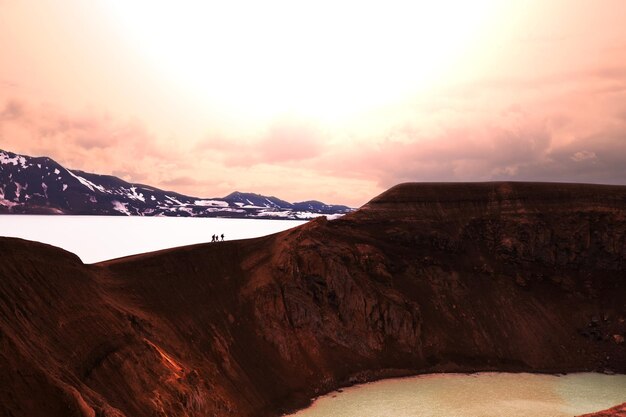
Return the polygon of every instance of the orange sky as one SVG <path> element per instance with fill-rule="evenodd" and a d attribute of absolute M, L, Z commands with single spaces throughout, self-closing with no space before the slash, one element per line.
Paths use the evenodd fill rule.
<path fill-rule="evenodd" d="M 233 1 L 229 2 L 132 0 L 0 0 L 0 148 L 20 153 L 50 156 L 67 167 L 106 174 L 202 197 L 222 196 L 235 190 L 272 194 L 291 201 L 314 199 L 358 206 L 388 187 L 403 181 L 545 180 L 626 184 L 626 2 L 621 0 L 479 1 L 396 2 L 330 1 Z"/>

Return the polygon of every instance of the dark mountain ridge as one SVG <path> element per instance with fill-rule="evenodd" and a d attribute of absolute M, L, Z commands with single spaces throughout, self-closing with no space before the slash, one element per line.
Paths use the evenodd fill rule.
<path fill-rule="evenodd" d="M 626 187 L 570 184 L 504 183 L 472 183 L 464 184 L 402 184 L 387 191 L 357 211 L 335 220 L 317 219 L 297 228 L 262 238 L 189 246 L 84 266 L 73 254 L 52 247 L 19 239 L 0 238 L 0 388 L 0 408 L 5 415 L 52 416 L 277 416 L 283 411 L 306 405 L 310 398 L 345 385 L 390 376 L 435 372 L 515 371 L 556 373 L 580 371 L 626 372 Z"/>
<path fill-rule="evenodd" d="M 78 170 L 69 170 L 47 157 L 30 157 L 0 150 L 0 213 L 39 214 L 73 214 L 211 217 L 260 218 L 308 219 L 322 215 L 337 216 L 352 212 L 350 207 L 339 205 L 329 205 L 314 201 L 299 203 L 290 203 L 275 197 L 268 197 L 257 194 L 235 192 L 223 198 L 200 198 L 163 190 L 147 185 L 127 182 L 115 176 L 94 174 Z"/>

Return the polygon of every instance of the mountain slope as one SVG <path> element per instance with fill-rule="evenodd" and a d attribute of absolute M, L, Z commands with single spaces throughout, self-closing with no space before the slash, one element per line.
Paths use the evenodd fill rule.
<path fill-rule="evenodd" d="M 353 210 L 345 206 L 329 205 L 319 202 L 291 203 L 272 197 L 267 197 L 256 194 L 235 192 L 224 198 L 196 198 L 140 184 L 129 183 L 113 176 L 101 175 L 66 169 L 51 159 L 45 157 L 37 158 L 0 151 L 0 213 L 32 213 L 77 214 L 167 216 L 274 218 L 295 219 L 308 219 L 322 215 L 342 215 Z"/>
<path fill-rule="evenodd" d="M 332 221 L 321 218 L 297 228 L 262 238 L 185 247 L 129 257 L 94 265 L 82 265 L 74 255 L 46 245 L 0 237 L 0 387 L 0 404 L 13 415 L 46 416 L 276 416 L 286 409 L 305 405 L 310 398 L 343 385 L 386 376 L 445 371 L 468 372 L 483 370 L 562 372 L 593 370 L 626 373 L 625 335 L 626 328 L 626 187 L 570 184 L 488 183 L 480 184 L 404 184 L 387 191 L 356 212 Z"/>

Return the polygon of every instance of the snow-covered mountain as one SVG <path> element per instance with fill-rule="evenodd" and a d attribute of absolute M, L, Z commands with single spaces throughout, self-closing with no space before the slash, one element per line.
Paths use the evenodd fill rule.
<path fill-rule="evenodd" d="M 48 157 L 31 157 L 0 150 L 0 213 L 43 214 L 72 214 L 166 216 L 308 219 L 322 215 L 331 216 L 340 216 L 353 210 L 349 207 L 340 205 L 329 205 L 316 201 L 292 203 L 273 197 L 269 197 L 251 193 L 234 192 L 223 198 L 200 198 L 188 196 L 140 184 L 129 183 L 115 176 L 102 175 L 67 169 Z"/>

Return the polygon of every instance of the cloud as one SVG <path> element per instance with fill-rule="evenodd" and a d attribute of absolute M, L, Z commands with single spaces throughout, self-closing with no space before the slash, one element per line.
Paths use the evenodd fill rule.
<path fill-rule="evenodd" d="M 246 139 L 234 138 L 228 139 L 219 134 L 208 137 L 194 146 L 194 150 L 207 154 L 213 154 L 222 161 L 225 166 L 232 167 L 251 167 L 263 164 L 286 164 L 300 162 L 317 157 L 323 152 L 327 138 L 321 130 L 312 124 L 301 120 L 289 119 L 283 119 L 275 122 L 264 132 L 257 137 Z"/>
<path fill-rule="evenodd" d="M 158 168 L 159 164 L 154 165 L 154 160 L 163 160 L 169 155 L 170 160 L 177 158 L 177 153 L 168 149 L 163 149 L 156 137 L 150 134 L 143 124 L 133 119 L 122 120 L 116 119 L 107 114 L 88 111 L 74 113 L 50 104 L 33 105 L 21 100 L 12 98 L 6 100 L 0 114 L 0 137 L 2 146 L 9 150 L 36 156 L 42 155 L 51 157 L 69 168 L 108 174 L 115 171 L 125 173 L 124 178 L 131 181 L 138 181 L 148 178 L 138 170 L 144 160 L 151 162 L 152 166 L 144 166 L 145 170 Z"/>
<path fill-rule="evenodd" d="M 9 120 L 14 120 L 19 119 L 24 116 L 24 111 L 23 104 L 21 101 L 14 99 L 8 99 L 6 102 L 2 112 L 0 112 L 0 121 Z"/>
<path fill-rule="evenodd" d="M 313 163 L 316 168 L 341 176 L 369 179 L 383 188 L 405 181 L 475 181 L 486 180 L 501 172 L 514 172 L 521 166 L 543 158 L 552 144 L 551 123 L 546 120 L 529 117 L 522 108 L 513 110 L 513 117 L 509 113 L 490 123 L 480 120 L 471 123 L 463 122 L 450 123 L 450 127 L 437 126 L 429 129 L 420 129 L 420 125 L 404 125 L 391 131 L 382 139 L 364 139 L 358 142 L 347 144 L 340 153 L 329 153 Z"/>
<path fill-rule="evenodd" d="M 19 87 L 19 84 L 15 82 L 3 80 L 0 80 L 0 86 L 2 86 L 8 89 L 14 89 Z M 0 0 L 0 5 L 2 2 L 2 0 Z"/>
<path fill-rule="evenodd" d="M 611 80 L 626 80 L 626 66 L 620 65 L 613 65 L 609 66 L 602 66 L 585 72 L 584 75 L 589 75 L 600 79 Z"/>
<path fill-rule="evenodd" d="M 623 184 L 626 177 L 626 141 L 622 138 L 626 137 L 626 126 L 619 129 L 605 130 L 589 136 L 579 138 L 569 143 L 556 147 L 549 152 L 545 161 L 537 162 L 526 166 L 518 173 L 518 177 L 529 180 L 544 181 L 587 182 L 618 184 Z"/>
<path fill-rule="evenodd" d="M 209 151 L 226 152 L 234 150 L 235 146 L 235 141 L 229 140 L 220 134 L 211 134 L 204 139 L 196 143 L 194 147 L 194 151 L 198 151 L 202 152 Z"/>
<path fill-rule="evenodd" d="M 574 153 L 571 157 L 571 158 L 574 162 L 578 162 L 591 159 L 597 159 L 596 153 L 591 151 L 583 150 L 584 151 L 579 151 Z"/>
<path fill-rule="evenodd" d="M 465 101 L 469 100 L 480 104 L 481 100 L 488 99 L 492 100 L 496 95 L 498 104 L 503 99 L 510 101 L 514 99 L 520 100 L 528 96 L 540 95 L 539 100 L 546 101 L 553 97 L 577 92 L 587 94 L 591 97 L 595 94 L 610 94 L 622 92 L 626 83 L 626 66 L 618 64 L 606 63 L 602 65 L 595 64 L 584 67 L 567 68 L 563 66 L 556 70 L 548 71 L 530 71 L 515 74 L 503 73 L 496 73 L 485 75 L 475 79 L 467 80 L 463 82 L 450 84 L 435 93 L 440 97 Z"/>
<path fill-rule="evenodd" d="M 264 138 L 257 144 L 262 163 L 278 163 L 288 161 L 300 161 L 312 158 L 320 154 L 323 147 L 324 138 L 321 132 L 311 125 L 302 122 L 289 120 L 274 124 Z"/>
<path fill-rule="evenodd" d="M 353 124 L 342 125 L 337 129 L 316 124 L 305 118 L 282 117 L 264 126 L 232 130 L 216 121 L 202 141 L 195 137 L 176 140 L 176 128 L 169 131 L 173 140 L 154 128 L 159 124 L 146 125 L 138 119 L 123 118 L 92 110 L 72 111 L 51 104 L 35 105 L 15 96 L 0 104 L 0 147 L 23 153 L 50 156 L 69 167 L 119 176 L 129 181 L 140 182 L 192 195 L 206 196 L 225 195 L 236 189 L 272 194 L 290 200 L 313 198 L 358 205 L 394 184 L 407 181 L 462 181 L 525 180 L 624 183 L 626 177 L 626 67 L 618 63 L 601 65 L 578 66 L 551 71 L 496 73 L 483 75 L 481 79 L 447 86 L 391 107 L 389 111 L 368 113 Z"/>
<path fill-rule="evenodd" d="M 498 180 L 624 183 L 626 176 L 626 123 L 623 117 L 623 110 L 611 102 L 593 101 L 594 105 L 585 107 L 584 118 L 580 116 L 577 97 L 565 96 L 553 104 L 534 103 L 542 109 L 537 112 L 532 103 L 505 106 L 500 110 L 494 109 L 488 114 L 486 109 L 480 110 L 468 118 L 463 118 L 460 110 L 452 106 L 446 110 L 446 117 L 430 128 L 424 130 L 424 123 L 406 124 L 392 130 L 382 139 L 365 139 L 346 147 L 339 153 L 330 153 L 315 161 L 315 168 L 320 171 L 331 171 L 335 176 L 350 177 L 373 181 L 381 190 L 398 183 L 410 181 L 487 181 Z M 562 106 L 562 102 L 569 102 L 571 106 Z M 450 127 L 442 127 L 447 122 Z"/>
<path fill-rule="evenodd" d="M 112 175 L 123 179 L 129 182 L 138 183 L 144 182 L 148 177 L 147 173 L 142 170 L 136 166 L 130 167 L 122 165 L 120 168 L 115 168 L 110 171 L 110 175 Z"/>
<path fill-rule="evenodd" d="M 525 126 L 517 129 L 497 127 L 471 128 L 459 128 L 448 131 L 437 137 L 401 145 L 393 144 L 377 150 L 374 157 L 385 162 L 381 165 L 379 182 L 382 186 L 388 187 L 400 182 L 411 181 L 481 181 L 488 180 L 502 172 L 515 173 L 522 166 L 544 158 L 552 139 L 544 126 Z"/>
<path fill-rule="evenodd" d="M 201 182 L 194 178 L 187 176 L 178 176 L 180 177 L 176 177 L 169 179 L 160 181 L 161 186 L 162 185 L 169 186 L 180 186 L 197 185 Z"/>

